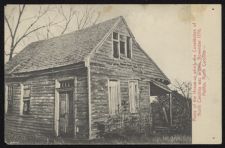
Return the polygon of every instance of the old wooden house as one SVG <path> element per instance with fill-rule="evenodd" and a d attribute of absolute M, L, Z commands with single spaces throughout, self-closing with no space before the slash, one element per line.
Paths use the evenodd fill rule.
<path fill-rule="evenodd" d="M 68 136 L 74 138 L 83 138 L 90 139 L 95 138 L 98 131 L 96 123 L 104 120 L 109 115 L 119 114 L 118 107 L 122 106 L 126 106 L 131 115 L 135 115 L 140 111 L 148 111 L 150 107 L 150 96 L 156 96 L 164 94 L 169 96 L 171 92 L 167 85 L 171 82 L 156 64 L 139 45 L 136 40 L 123 17 L 117 17 L 81 30 L 50 39 L 33 42 L 26 47 L 10 61 L 5 66 L 5 127 L 12 132 L 24 134 L 37 134 L 44 135 L 49 134 L 57 136 Z"/>

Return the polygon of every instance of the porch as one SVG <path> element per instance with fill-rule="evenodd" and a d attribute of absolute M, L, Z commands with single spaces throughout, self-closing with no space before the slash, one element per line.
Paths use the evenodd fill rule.
<path fill-rule="evenodd" d="M 150 107 L 152 118 L 152 124 L 153 132 L 162 133 L 169 133 L 173 131 L 172 124 L 173 126 L 172 103 L 172 92 L 168 86 L 160 82 L 153 80 L 151 80 L 150 83 L 150 98 L 149 96 L 150 103 Z"/>

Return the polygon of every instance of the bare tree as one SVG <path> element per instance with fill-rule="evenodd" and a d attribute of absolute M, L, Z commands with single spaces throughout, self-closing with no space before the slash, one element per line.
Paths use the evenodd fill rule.
<path fill-rule="evenodd" d="M 4 18 L 8 29 L 9 29 L 10 35 L 5 42 L 6 43 L 9 39 L 10 43 L 10 49 L 8 55 L 9 55 L 9 59 L 10 61 L 15 53 L 15 50 L 18 44 L 26 38 L 31 34 L 36 32 L 41 29 L 47 26 L 46 24 L 42 25 L 37 25 L 39 20 L 45 15 L 46 15 L 49 10 L 49 7 L 45 8 L 47 9 L 42 9 L 41 5 L 40 7 L 37 15 L 28 18 L 22 19 L 22 18 L 26 9 L 26 6 L 24 5 L 18 5 L 13 8 L 13 11 L 17 9 L 18 9 L 18 16 L 14 25 L 14 17 L 11 12 L 10 14 L 12 15 L 6 16 L 5 14 Z M 19 30 L 22 23 L 28 20 L 32 21 L 31 22 L 25 29 L 23 28 L 25 30 L 22 34 L 20 30 Z M 10 21 L 11 18 L 11 23 Z M 52 23 L 51 24 L 52 26 Z"/>
<path fill-rule="evenodd" d="M 62 6 L 64 5 L 60 5 L 58 8 L 58 12 L 63 18 L 63 24 L 59 25 L 58 26 L 63 30 L 60 32 L 60 36 L 61 35 L 68 31 L 69 26 L 72 21 L 73 23 L 73 19 L 75 19 L 75 21 L 74 26 L 77 27 L 73 30 L 79 30 L 88 27 L 88 26 L 96 24 L 96 22 L 98 22 L 100 17 L 100 13 L 96 11 L 97 10 L 92 7 L 87 6 L 83 9 L 74 9 L 74 7 L 72 6 L 69 7 L 69 11 L 66 12 L 64 7 Z"/>
<path fill-rule="evenodd" d="M 61 30 L 60 35 L 64 34 L 68 28 L 69 25 L 71 21 L 75 15 L 76 11 L 74 10 L 72 6 L 70 6 L 69 11 L 70 12 L 66 13 L 63 6 L 61 4 L 60 7 L 58 9 L 59 14 L 62 15 L 64 21 L 64 25 L 59 26 L 62 28 L 62 32 Z"/>
<path fill-rule="evenodd" d="M 62 35 L 68 32 L 75 30 L 79 30 L 95 24 L 99 21 L 100 15 L 100 13 L 96 11 L 97 10 L 92 7 L 87 6 L 83 8 L 85 9 L 80 8 L 76 8 L 72 6 L 68 7 L 70 8 L 63 6 L 65 5 L 59 5 L 57 9 L 58 16 L 61 16 L 62 21 L 61 19 L 57 24 L 57 27 L 61 28 L 58 30 L 60 31 L 54 31 L 54 34 L 53 34 L 51 26 L 47 26 L 46 29 L 46 38 L 44 39 L 48 39 L 50 35 L 52 37 L 53 37 L 57 35 Z M 73 29 L 72 29 L 69 27 L 71 23 L 72 23 L 75 28 Z"/>
<path fill-rule="evenodd" d="M 173 85 L 175 89 L 183 95 L 186 100 L 187 104 L 188 112 L 189 110 L 189 115 L 191 115 L 191 110 L 189 102 L 191 101 L 189 101 L 191 98 L 191 90 L 192 86 L 191 82 L 183 82 L 176 80 L 174 81 L 174 85 Z"/>
<path fill-rule="evenodd" d="M 95 12 L 97 11 L 91 7 L 86 7 L 85 9 L 81 11 L 78 11 L 74 14 L 76 15 L 77 29 L 79 30 L 84 28 L 90 25 L 92 25 L 97 24 L 95 23 L 99 20 L 100 16 L 100 13 L 99 12 Z"/>
<path fill-rule="evenodd" d="M 9 49 L 7 54 L 5 50 L 5 55 L 8 56 L 10 61 L 12 59 L 13 55 L 17 54 L 15 51 L 21 42 L 25 45 L 28 44 L 30 38 L 32 38 L 36 36 L 35 40 L 47 39 L 56 36 L 64 34 L 73 30 L 79 30 L 94 24 L 98 21 L 100 17 L 100 13 L 94 8 L 89 6 L 85 6 L 84 9 L 76 7 L 71 6 L 66 8 L 64 5 L 54 6 L 45 6 L 47 7 L 40 6 L 38 12 L 33 16 L 29 16 L 29 11 L 27 10 L 28 6 L 24 5 L 17 5 L 19 6 L 14 6 L 10 13 L 4 15 L 6 25 L 9 31 L 9 36 L 5 38 L 5 44 L 8 43 Z M 28 25 L 24 28 L 23 22 L 27 21 Z M 70 24 L 73 24 L 74 27 L 71 30 Z M 50 11 L 55 13 L 48 15 Z M 45 20 L 40 22 L 40 19 Z M 62 29 L 53 28 L 58 27 Z M 18 11 L 18 13 L 14 12 Z"/>

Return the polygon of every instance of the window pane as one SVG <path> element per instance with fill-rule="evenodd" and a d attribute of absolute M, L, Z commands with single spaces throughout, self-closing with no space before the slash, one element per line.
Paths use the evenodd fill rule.
<path fill-rule="evenodd" d="M 120 41 L 120 52 L 121 54 L 125 54 L 125 42 Z"/>
<path fill-rule="evenodd" d="M 66 104 L 65 100 L 61 100 L 60 107 L 60 115 L 63 116 L 66 112 Z"/>
<path fill-rule="evenodd" d="M 120 41 L 124 41 L 124 43 L 126 39 L 124 35 L 120 35 Z"/>
<path fill-rule="evenodd" d="M 60 83 L 60 88 L 69 88 L 74 87 L 74 83 L 73 80 L 66 80 L 61 82 Z"/>
<path fill-rule="evenodd" d="M 29 89 L 25 89 L 24 92 L 24 97 L 30 97 L 30 90 Z"/>
<path fill-rule="evenodd" d="M 30 100 L 26 100 L 25 102 L 24 100 L 23 110 L 23 114 L 28 114 L 30 110 Z"/>
<path fill-rule="evenodd" d="M 113 39 L 119 40 L 118 39 L 118 33 L 114 32 L 113 33 Z"/>
<path fill-rule="evenodd" d="M 118 42 L 114 41 L 113 42 L 113 57 L 118 58 L 119 58 L 119 53 Z"/>
<path fill-rule="evenodd" d="M 130 39 L 131 41 L 130 37 L 127 37 L 127 57 L 130 58 L 131 58 L 131 46 Z"/>

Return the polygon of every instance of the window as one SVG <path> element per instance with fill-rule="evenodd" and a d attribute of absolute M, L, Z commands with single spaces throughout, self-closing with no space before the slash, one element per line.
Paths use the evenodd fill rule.
<path fill-rule="evenodd" d="M 109 114 L 114 115 L 119 112 L 120 107 L 121 103 L 120 98 L 120 92 L 119 81 L 114 80 L 110 80 L 112 81 L 109 81 L 108 87 L 109 91 L 108 89 L 109 93 Z"/>
<path fill-rule="evenodd" d="M 125 42 L 120 41 L 120 52 L 121 54 L 125 54 Z"/>
<path fill-rule="evenodd" d="M 61 81 L 60 84 L 60 88 L 69 88 L 74 87 L 74 81 L 72 80 L 63 80 L 65 81 Z"/>
<path fill-rule="evenodd" d="M 115 58 L 119 58 L 119 51 L 118 42 L 117 41 L 113 41 L 113 57 Z"/>
<path fill-rule="evenodd" d="M 119 40 L 118 33 L 114 32 L 113 33 L 113 57 L 115 58 L 119 58 L 120 54 L 119 56 Z"/>
<path fill-rule="evenodd" d="M 118 40 L 118 33 L 114 32 L 113 33 L 113 39 Z"/>
<path fill-rule="evenodd" d="M 23 102 L 23 114 L 29 114 L 30 112 L 30 89 L 27 85 L 26 87 L 24 87 Z"/>
<path fill-rule="evenodd" d="M 125 44 L 126 40 L 124 35 L 120 35 L 120 53 L 126 56 L 125 53 Z"/>
<path fill-rule="evenodd" d="M 8 107 L 7 112 L 12 112 L 13 108 L 13 85 L 9 85 L 8 88 Z"/>
<path fill-rule="evenodd" d="M 131 38 L 127 36 L 119 34 L 120 33 L 113 32 L 113 57 L 115 58 L 119 58 L 120 56 L 121 55 L 126 57 L 131 58 L 132 51 L 130 50 L 132 49 L 131 44 Z"/>
<path fill-rule="evenodd" d="M 130 58 L 131 58 L 131 53 L 132 55 L 131 51 L 132 47 L 131 46 L 131 38 L 129 37 L 127 37 L 127 43 L 126 41 L 127 45 L 127 57 Z"/>
<path fill-rule="evenodd" d="M 136 103 L 138 99 L 138 82 L 136 81 L 130 81 L 129 84 L 129 97 L 130 111 L 131 113 L 135 113 L 137 112 L 136 107 L 137 109 L 137 103 Z"/>

